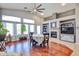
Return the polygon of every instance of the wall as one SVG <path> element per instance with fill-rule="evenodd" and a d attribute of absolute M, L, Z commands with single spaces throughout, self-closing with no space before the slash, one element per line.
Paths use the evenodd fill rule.
<path fill-rule="evenodd" d="M 32 14 L 31 13 L 20 10 L 15 10 L 17 9 L 13 10 L 15 9 L 2 9 L 1 14 L 4 15 L 14 16 L 24 18 L 28 19 L 35 20 L 35 23 L 38 25 L 40 25 L 43 20 L 44 19 L 36 15 Z M 35 19 L 35 17 L 36 17 L 36 18 Z"/>
<path fill-rule="evenodd" d="M 76 42 L 79 43 L 79 4 L 76 4 Z"/>
<path fill-rule="evenodd" d="M 59 30 L 60 26 L 59 27 L 60 23 L 58 22 L 65 20 L 71 19 L 75 19 L 76 18 L 75 15 L 70 15 L 72 16 L 61 17 L 63 18 L 54 19 L 47 21 L 45 21 L 49 23 L 49 27 L 50 27 L 50 22 L 57 22 L 57 27 L 52 29 L 50 28 L 49 28 L 49 33 L 52 34 L 50 32 L 53 31 L 57 31 L 57 38 L 55 39 L 60 39 L 60 28 Z M 45 22 L 44 21 L 44 23 L 45 23 Z M 70 36 L 70 38 L 71 38 L 71 37 Z"/>
<path fill-rule="evenodd" d="M 62 39 L 59 37 L 61 36 L 60 31 L 60 21 L 72 19 L 76 19 L 75 12 L 74 15 L 72 13 L 69 17 L 69 15 L 64 17 L 62 17 L 55 19 L 48 19 L 49 27 L 50 27 L 49 30 L 50 35 L 51 35 L 51 31 L 56 31 L 57 33 L 57 38 L 52 38 L 55 39 L 60 39 L 58 40 Z M 68 41 L 72 41 L 73 37 L 74 39 L 73 35 L 69 36 L 70 35 L 66 35 L 62 38 L 64 38 L 67 40 L 68 39 Z M 51 30 L 50 23 L 53 22 L 57 22 L 57 27 L 56 28 L 52 28 Z M 71 38 L 72 36 L 72 40 Z M 74 9 L 74 11 L 75 11 L 75 10 Z M 47 21 L 46 20 L 46 22 L 47 22 Z M 51 39 L 51 36 L 50 37 Z M 67 38 L 67 39 L 66 39 L 66 38 Z"/>
<path fill-rule="evenodd" d="M 42 26 L 43 18 L 40 17 L 36 15 L 32 14 L 31 13 L 20 10 L 14 9 L 0 9 L 0 20 L 2 18 L 1 15 L 5 15 L 12 16 L 20 17 L 21 19 L 24 18 L 28 19 L 35 20 L 35 25 L 36 23 L 35 28 L 35 33 L 37 33 L 37 29 L 36 26 L 39 25 L 41 26 L 41 33 L 42 33 L 42 28 L 41 24 Z M 16 30 L 14 29 L 15 34 L 16 34 Z"/>
<path fill-rule="evenodd" d="M 60 4 L 56 4 L 55 7 L 53 4 L 53 10 L 51 11 L 59 13 L 69 10 L 76 8 L 75 7 L 75 3 L 66 3 L 66 5 L 62 6 L 61 3 Z"/>
<path fill-rule="evenodd" d="M 2 19 L 1 15 L 2 13 L 2 9 L 0 7 L 0 21 Z"/>
<path fill-rule="evenodd" d="M 74 19 L 72 18 L 76 19 L 76 43 L 79 42 L 79 27 L 78 29 L 79 25 L 79 8 L 78 4 L 72 4 L 74 3 L 68 4 L 68 3 L 64 6 L 60 6 L 59 4 L 53 5 L 54 9 L 53 7 L 52 13 L 59 13 L 67 11 L 72 9 L 76 9 L 76 15 L 68 16 L 56 19 L 52 19 L 50 20 L 49 18 L 48 22 L 50 23 L 51 22 L 57 21 L 57 28 L 55 29 L 50 29 L 49 33 L 51 31 L 57 31 L 58 33 L 57 37 L 59 37 L 56 39 L 59 39 L 60 34 L 59 33 L 59 24 L 60 26 L 59 21 L 63 20 Z M 71 40 L 71 37 L 70 38 Z"/>
<path fill-rule="evenodd" d="M 66 5 L 62 6 L 61 3 L 51 3 L 44 6 L 45 7 L 48 9 L 45 9 L 45 15 L 50 16 L 54 13 L 56 12 L 59 13 L 72 9 L 76 8 L 75 7 L 75 3 L 66 3 Z M 51 8 L 50 9 L 50 7 L 51 7 Z"/>

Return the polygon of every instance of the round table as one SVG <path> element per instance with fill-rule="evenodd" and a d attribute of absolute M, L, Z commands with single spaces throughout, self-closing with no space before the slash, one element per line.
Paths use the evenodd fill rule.
<path fill-rule="evenodd" d="M 40 35 L 34 34 L 33 37 L 34 40 L 38 42 L 38 45 L 40 45 L 44 39 L 43 40 L 44 36 L 42 35 Z"/>

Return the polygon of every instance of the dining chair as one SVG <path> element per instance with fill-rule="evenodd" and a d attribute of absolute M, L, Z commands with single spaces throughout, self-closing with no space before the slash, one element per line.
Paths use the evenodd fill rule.
<path fill-rule="evenodd" d="M 31 31 L 29 34 L 30 41 L 30 45 L 32 42 L 32 46 L 36 46 L 38 42 L 35 40 L 34 41 L 33 34 Z"/>
<path fill-rule="evenodd" d="M 44 35 L 44 39 L 40 45 L 42 47 L 49 47 L 49 33 L 44 33 L 46 34 L 42 34 Z"/>

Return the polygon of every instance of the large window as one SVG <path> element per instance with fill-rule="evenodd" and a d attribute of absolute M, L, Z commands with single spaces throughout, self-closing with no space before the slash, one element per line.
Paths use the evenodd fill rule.
<path fill-rule="evenodd" d="M 2 15 L 2 20 L 9 21 L 20 22 L 21 22 L 21 19 L 17 17 L 11 16 Z"/>
<path fill-rule="evenodd" d="M 40 26 L 37 26 L 37 34 L 41 34 L 41 31 Z"/>
<path fill-rule="evenodd" d="M 21 24 L 21 18 L 12 16 L 2 15 L 2 19 L 4 27 L 5 27 L 10 31 L 7 33 L 13 35 L 11 36 L 21 34 L 21 26 L 22 22 Z M 35 24 L 34 26 L 35 21 L 30 19 L 27 19 L 23 18 L 22 20 L 26 27 L 26 32 L 25 30 L 24 34 L 28 34 L 30 32 L 35 32 Z M 15 27 L 16 27 L 16 28 L 15 29 Z"/>
<path fill-rule="evenodd" d="M 14 32 L 13 31 L 13 23 L 6 23 L 6 28 L 9 32 L 7 33 L 13 36 Z"/>
<path fill-rule="evenodd" d="M 17 35 L 20 34 L 21 34 L 21 24 L 18 24 L 16 25 L 17 29 Z"/>
<path fill-rule="evenodd" d="M 23 19 L 23 22 L 28 23 L 33 23 L 34 25 L 34 20 L 27 19 Z"/>
<path fill-rule="evenodd" d="M 26 32 L 25 30 L 24 34 L 28 34 L 28 26 L 29 25 L 25 24 L 26 28 Z"/>
<path fill-rule="evenodd" d="M 34 30 L 34 25 L 30 25 L 30 32 L 34 32 L 35 28 Z"/>
<path fill-rule="evenodd" d="M 3 22 L 3 25 L 6 29 L 6 22 Z"/>

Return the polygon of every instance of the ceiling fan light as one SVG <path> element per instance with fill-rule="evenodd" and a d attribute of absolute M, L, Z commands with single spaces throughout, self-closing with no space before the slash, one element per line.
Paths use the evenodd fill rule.
<path fill-rule="evenodd" d="M 34 12 L 36 12 L 36 9 L 34 9 Z"/>
<path fill-rule="evenodd" d="M 44 13 L 41 13 L 41 15 L 44 15 Z"/>

